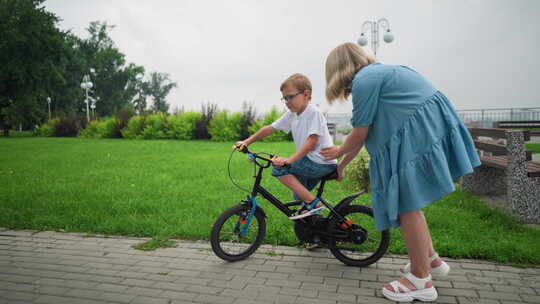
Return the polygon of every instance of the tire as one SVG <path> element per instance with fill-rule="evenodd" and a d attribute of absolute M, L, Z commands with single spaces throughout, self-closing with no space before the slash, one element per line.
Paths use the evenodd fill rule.
<path fill-rule="evenodd" d="M 238 204 L 228 209 L 220 215 L 213 225 L 210 238 L 212 249 L 217 256 L 223 260 L 232 262 L 242 260 L 248 257 L 256 251 L 263 241 L 266 231 L 265 215 L 258 209 L 256 211 L 252 219 L 246 234 L 240 238 L 239 233 L 241 229 L 245 224 L 241 224 L 239 230 L 235 232 L 235 227 L 239 220 L 247 215 L 250 207 L 242 204 Z"/>
<path fill-rule="evenodd" d="M 327 231 L 331 236 L 328 241 L 328 247 L 332 254 L 339 260 L 345 264 L 351 266 L 364 267 L 372 264 L 378 261 L 387 251 L 390 241 L 390 234 L 388 230 L 382 231 L 377 231 L 374 224 L 373 211 L 370 207 L 362 205 L 350 205 L 339 211 L 344 218 L 353 220 L 353 228 L 357 231 L 361 231 L 360 227 L 366 230 L 367 234 L 359 233 L 365 237 L 364 241 L 355 241 L 351 238 L 345 240 L 337 238 L 336 234 L 339 233 L 343 234 L 345 230 L 341 229 L 337 218 L 333 218 L 328 225 Z M 353 234 L 348 233 L 349 236 Z"/>

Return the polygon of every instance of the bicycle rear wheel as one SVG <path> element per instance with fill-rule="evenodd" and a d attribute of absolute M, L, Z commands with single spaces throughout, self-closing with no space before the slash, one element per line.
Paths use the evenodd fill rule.
<path fill-rule="evenodd" d="M 388 230 L 382 231 L 377 231 L 375 227 L 375 222 L 373 216 L 373 211 L 370 207 L 362 205 L 351 205 L 340 211 L 341 215 L 350 221 L 350 229 L 345 226 L 336 218 L 332 219 L 328 226 L 327 231 L 331 236 L 328 241 L 328 248 L 336 258 L 346 265 L 364 267 L 372 264 L 376 262 L 384 255 L 388 248 L 390 240 L 390 234 Z"/>
<path fill-rule="evenodd" d="M 243 235 L 242 232 L 247 224 L 246 219 L 250 209 L 249 205 L 239 204 L 228 209 L 219 216 L 212 228 L 210 239 L 212 248 L 215 254 L 222 259 L 228 261 L 236 261 L 244 259 L 248 257 L 256 251 L 262 242 L 266 231 L 266 223 L 263 213 L 257 210 L 251 220 L 247 229 Z"/>

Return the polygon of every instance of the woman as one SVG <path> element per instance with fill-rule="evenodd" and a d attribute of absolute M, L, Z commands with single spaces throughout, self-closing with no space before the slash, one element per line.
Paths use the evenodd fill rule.
<path fill-rule="evenodd" d="M 345 43 L 334 49 L 329 55 L 326 62 L 327 99 L 330 103 L 337 99 L 345 100 L 352 94 L 353 109 L 351 122 L 353 129 L 342 146 L 326 148 L 322 153 L 327 159 L 334 159 L 356 150 L 365 145 L 371 157 L 370 168 L 373 207 L 377 229 L 382 230 L 400 226 L 411 262 L 401 269 L 405 277 L 382 286 L 383 295 L 394 301 L 407 302 L 416 299 L 424 301 L 434 301 L 438 296 L 430 275 L 446 275 L 451 268 L 437 254 L 434 249 L 427 224 L 421 209 L 455 190 L 453 180 L 471 172 L 480 162 L 469 133 L 447 98 L 418 73 L 408 67 L 379 64 L 354 43 Z"/>

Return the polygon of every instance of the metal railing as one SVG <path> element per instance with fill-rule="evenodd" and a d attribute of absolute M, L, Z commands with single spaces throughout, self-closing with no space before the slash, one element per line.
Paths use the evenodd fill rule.
<path fill-rule="evenodd" d="M 325 115 L 328 123 L 331 123 L 335 125 L 337 129 L 344 127 L 351 127 L 351 123 L 350 122 L 352 115 L 349 113 L 327 113 Z"/>
<path fill-rule="evenodd" d="M 531 108 L 503 108 L 483 109 L 461 110 L 457 111 L 461 118 L 468 127 L 486 128 L 490 128 L 494 127 L 494 123 L 498 121 L 527 121 L 540 120 L 540 107 L 533 107 Z"/>
<path fill-rule="evenodd" d="M 504 108 L 482 109 L 460 110 L 456 110 L 460 117 L 468 127 L 483 128 L 490 128 L 494 127 L 494 122 L 501 121 L 525 121 L 540 120 L 540 107 L 531 107 L 529 108 Z M 346 126 L 350 127 L 351 113 L 328 114 L 326 116 L 328 123 L 334 123 L 338 129 Z"/>

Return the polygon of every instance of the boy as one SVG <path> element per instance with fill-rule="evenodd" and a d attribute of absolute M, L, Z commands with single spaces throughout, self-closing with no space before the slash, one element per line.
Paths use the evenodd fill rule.
<path fill-rule="evenodd" d="M 320 153 L 323 148 L 333 146 L 332 140 L 329 133 L 326 120 L 318 108 L 310 104 L 312 88 L 309 79 L 301 74 L 293 74 L 282 83 L 280 90 L 283 96 L 281 99 L 289 110 L 276 121 L 270 125 L 264 127 L 248 138 L 235 144 L 238 148 L 242 145 L 247 146 L 260 139 L 270 135 L 277 130 L 287 132 L 292 131 L 293 138 L 297 151 L 291 156 L 287 158 L 277 157 L 273 159 L 272 176 L 276 177 L 295 194 L 295 198 L 303 201 L 302 206 L 296 215 L 289 217 L 292 221 L 316 214 L 323 210 L 322 204 L 310 191 L 315 187 L 322 177 L 338 169 L 341 178 L 344 166 L 338 168 L 336 160 L 327 161 Z M 290 164 L 290 168 L 285 168 L 284 164 Z"/>

